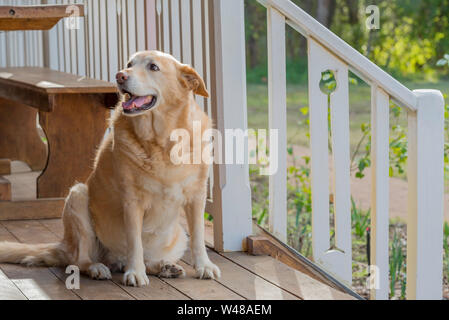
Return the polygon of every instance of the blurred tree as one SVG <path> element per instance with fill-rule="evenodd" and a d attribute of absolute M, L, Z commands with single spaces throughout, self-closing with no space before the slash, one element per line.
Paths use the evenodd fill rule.
<path fill-rule="evenodd" d="M 393 1 L 379 0 L 291 0 L 347 42 L 354 48 L 397 77 L 417 77 L 434 78 L 442 74 L 448 74 L 447 70 L 436 69 L 435 64 L 445 53 L 449 52 L 449 0 L 397 0 Z M 248 62 L 249 71 L 257 70 L 256 81 L 266 78 L 267 46 L 266 37 L 266 9 L 255 0 L 245 0 Z M 302 66 L 306 64 L 307 48 L 307 41 L 292 29 L 287 27 L 286 38 L 288 63 Z M 367 30 L 365 22 L 368 17 L 365 11 L 367 5 L 378 5 L 380 10 L 380 29 Z M 293 68 L 290 72 L 299 72 Z"/>

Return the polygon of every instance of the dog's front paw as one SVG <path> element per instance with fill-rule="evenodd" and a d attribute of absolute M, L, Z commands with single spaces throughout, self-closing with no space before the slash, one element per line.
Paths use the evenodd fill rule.
<path fill-rule="evenodd" d="M 101 263 L 96 263 L 91 265 L 90 265 L 87 272 L 89 276 L 93 279 L 100 280 L 112 279 L 111 273 L 109 268 L 103 264 Z"/>
<path fill-rule="evenodd" d="M 149 285 L 149 279 L 145 272 L 145 270 L 140 272 L 135 270 L 136 269 L 130 269 L 125 272 L 123 279 L 123 284 L 129 286 L 140 287 L 144 286 Z"/>
<path fill-rule="evenodd" d="M 205 262 L 195 264 L 196 277 L 199 279 L 211 279 L 220 278 L 221 276 L 221 272 L 219 268 L 213 263 L 208 259 L 209 260 L 203 261 Z"/>

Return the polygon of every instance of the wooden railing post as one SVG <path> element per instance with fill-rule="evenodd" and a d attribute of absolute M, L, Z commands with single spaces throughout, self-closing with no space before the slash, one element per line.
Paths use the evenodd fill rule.
<path fill-rule="evenodd" d="M 371 210 L 371 256 L 370 277 L 370 298 L 373 300 L 389 300 L 389 133 L 390 129 L 389 124 L 389 96 L 381 89 L 376 85 L 372 85 L 371 105 L 371 149 L 372 171 Z"/>
<path fill-rule="evenodd" d="M 409 124 L 408 132 L 409 136 L 408 159 L 409 206 L 408 211 L 407 236 L 407 299 L 442 299 L 443 263 L 443 214 L 444 180 L 444 100 L 441 92 L 433 90 L 414 90 L 417 100 L 417 112 L 409 112 L 408 120 Z"/>
<path fill-rule="evenodd" d="M 287 131 L 286 78 L 286 71 L 285 18 L 274 8 L 268 7 L 267 16 L 268 34 L 268 48 L 269 100 L 269 129 L 278 131 L 278 154 L 274 156 L 278 158 L 278 164 L 276 172 L 270 172 L 269 183 L 269 223 L 270 231 L 283 242 L 287 242 Z"/>
<path fill-rule="evenodd" d="M 246 77 L 245 55 L 244 0 L 212 0 L 209 4 L 213 13 L 211 36 L 213 43 L 211 47 L 211 74 L 212 84 L 211 89 L 213 121 L 223 136 L 223 160 L 230 149 L 225 147 L 229 138 L 225 134 L 225 129 L 241 129 L 246 132 L 247 126 Z M 249 183 L 249 171 L 248 160 L 243 164 L 224 164 L 215 165 L 214 171 L 215 175 L 213 191 L 213 200 L 215 209 L 214 216 L 214 247 L 220 251 L 240 251 L 245 249 L 244 241 L 252 232 L 251 191 Z M 247 159 L 247 143 L 245 143 L 245 159 Z"/>

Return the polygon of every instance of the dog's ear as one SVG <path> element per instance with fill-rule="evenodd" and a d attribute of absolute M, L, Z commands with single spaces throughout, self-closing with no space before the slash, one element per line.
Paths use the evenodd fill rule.
<path fill-rule="evenodd" d="M 209 94 L 207 90 L 204 82 L 200 75 L 191 67 L 188 65 L 181 65 L 180 70 L 180 80 L 183 86 L 191 90 L 196 94 L 200 95 L 207 98 L 209 97 Z"/>

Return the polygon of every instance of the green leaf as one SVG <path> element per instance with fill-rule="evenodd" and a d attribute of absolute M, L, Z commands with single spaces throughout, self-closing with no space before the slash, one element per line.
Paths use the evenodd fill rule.
<path fill-rule="evenodd" d="M 300 112 L 304 115 L 307 115 L 309 111 L 309 109 L 307 106 L 305 107 L 300 108 Z"/>

